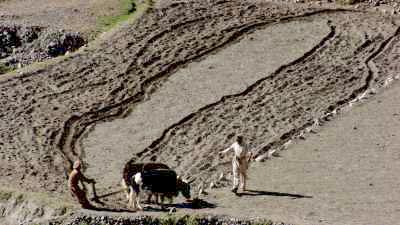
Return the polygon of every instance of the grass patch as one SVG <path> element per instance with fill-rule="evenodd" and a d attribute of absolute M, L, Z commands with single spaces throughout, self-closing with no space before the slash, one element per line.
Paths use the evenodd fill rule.
<path fill-rule="evenodd" d="M 99 29 L 100 31 L 104 31 L 108 30 L 112 27 L 123 21 L 127 20 L 130 16 L 132 14 L 137 10 L 137 7 L 136 0 L 118 0 L 120 7 L 119 11 L 117 15 L 111 16 L 106 16 L 99 18 Z"/>
<path fill-rule="evenodd" d="M 13 69 L 7 66 L 3 63 L 0 63 L 0 74 L 4 74 L 9 72 L 13 70 Z"/>
<path fill-rule="evenodd" d="M 86 49 L 93 48 L 97 48 L 98 45 L 108 38 L 106 37 L 111 37 L 118 29 L 110 29 L 115 27 L 118 23 L 125 21 L 133 22 L 135 20 L 141 17 L 152 4 L 152 0 L 147 0 L 141 1 L 144 3 L 137 3 L 137 0 L 117 0 L 125 6 L 121 8 L 119 16 L 107 16 L 99 18 L 98 21 L 103 21 L 97 23 L 97 30 L 90 34 L 88 40 L 90 40 Z M 73 52 L 67 56 L 63 55 L 40 62 L 36 62 L 31 64 L 24 67 L 19 70 L 22 73 L 32 73 L 33 71 L 37 71 L 58 63 L 62 63 L 63 61 L 67 61 L 68 58 L 75 54 L 81 54 L 82 50 L 81 52 L 78 48 L 78 51 Z M 16 76 L 17 74 L 15 69 L 7 68 L 7 76 Z M 105 37 L 99 37 L 99 33 L 107 30 L 108 31 Z M 107 27 L 106 24 L 110 24 Z M 0 62 L 0 67 L 2 66 Z M 2 75 L 1 71 L 0 75 Z M 134 5 L 131 4 L 134 3 Z"/>
<path fill-rule="evenodd" d="M 10 192 L 4 191 L 0 191 L 0 201 L 7 201 L 12 197 L 12 193 Z"/>
<path fill-rule="evenodd" d="M 238 221 L 234 222 L 230 221 L 229 223 L 227 221 L 219 220 L 218 218 L 195 216 L 197 215 L 189 215 L 181 216 L 169 215 L 164 217 L 158 218 L 156 218 L 148 224 L 167 225 L 194 225 L 213 224 L 231 224 L 252 225 L 271 225 L 274 223 L 271 221 L 266 220 L 250 221 Z"/>
<path fill-rule="evenodd" d="M 110 217 L 107 224 L 115 224 L 138 225 L 271 225 L 275 224 L 272 221 L 263 219 L 238 219 L 226 217 L 213 216 L 209 215 L 185 215 L 169 214 L 162 216 L 158 217 L 148 216 L 133 218 L 127 218 L 122 220 Z M 76 219 L 79 225 L 85 225 L 98 224 L 97 220 L 98 216 L 81 216 Z"/>
<path fill-rule="evenodd" d="M 68 199 L 63 196 L 56 194 L 36 192 L 22 192 L 18 190 L 5 188 L 0 188 L 0 202 L 3 201 L 3 202 L 13 200 L 17 205 L 21 204 L 26 201 L 28 201 L 42 207 L 49 207 L 57 210 L 59 214 L 64 214 L 71 209 L 74 208 L 74 204 Z"/>

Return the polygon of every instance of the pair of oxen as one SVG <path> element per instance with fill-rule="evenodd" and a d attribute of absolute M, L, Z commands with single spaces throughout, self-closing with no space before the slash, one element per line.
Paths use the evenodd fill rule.
<path fill-rule="evenodd" d="M 188 181 L 179 177 L 174 170 L 170 169 L 166 164 L 160 163 L 136 163 L 132 160 L 125 165 L 123 172 L 122 186 L 126 189 L 126 194 L 129 201 L 127 206 L 136 209 L 142 210 L 143 208 L 140 203 L 140 193 L 145 192 L 148 196 L 147 202 L 151 203 L 153 199 L 155 203 L 163 205 L 164 198 L 168 198 L 170 202 L 181 193 L 189 201 L 191 197 L 190 192 L 190 184 L 195 180 Z M 160 198 L 161 202 L 158 202 Z"/>

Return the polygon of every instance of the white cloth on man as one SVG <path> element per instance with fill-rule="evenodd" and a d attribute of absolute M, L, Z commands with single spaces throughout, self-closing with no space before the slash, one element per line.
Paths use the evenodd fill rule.
<path fill-rule="evenodd" d="M 234 154 L 232 158 L 232 162 L 233 182 L 233 189 L 237 189 L 239 187 L 239 183 L 241 189 L 245 190 L 246 186 L 248 164 L 250 153 L 247 148 L 246 146 L 241 146 L 238 142 L 234 142 L 232 145 L 220 153 L 226 153 L 229 151 L 233 150 Z"/>

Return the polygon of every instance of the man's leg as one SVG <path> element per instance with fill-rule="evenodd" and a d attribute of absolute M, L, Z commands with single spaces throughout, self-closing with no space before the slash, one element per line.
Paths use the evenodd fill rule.
<path fill-rule="evenodd" d="M 92 209 L 95 208 L 91 205 L 86 196 L 86 193 L 82 191 L 77 191 L 77 193 L 75 193 L 77 197 L 80 204 L 81 204 L 82 208 L 88 209 Z"/>
<path fill-rule="evenodd" d="M 232 192 L 237 193 L 238 188 L 239 184 L 239 173 L 240 173 L 238 165 L 235 161 L 235 160 L 232 161 L 233 171 L 232 169 L 233 175 L 233 186 L 231 190 Z"/>
<path fill-rule="evenodd" d="M 246 185 L 247 175 L 247 171 L 245 170 L 241 170 L 240 173 L 240 189 L 244 191 L 246 191 Z"/>

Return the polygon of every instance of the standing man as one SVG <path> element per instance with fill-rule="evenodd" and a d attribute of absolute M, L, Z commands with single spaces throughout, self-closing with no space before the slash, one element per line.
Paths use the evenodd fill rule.
<path fill-rule="evenodd" d="M 85 190 L 79 186 L 79 182 L 81 182 L 82 187 L 84 187 L 84 182 L 88 183 L 92 183 L 95 184 L 95 180 L 93 179 L 86 178 L 81 171 L 81 162 L 82 161 L 78 160 L 74 162 L 74 163 L 72 172 L 69 175 L 69 180 L 68 182 L 70 190 L 75 197 L 76 197 L 83 208 L 88 209 L 93 209 L 94 207 L 95 206 L 91 205 L 86 196 Z"/>
<path fill-rule="evenodd" d="M 236 140 L 231 146 L 224 150 L 220 152 L 220 154 L 224 154 L 232 150 L 234 151 L 234 154 L 232 158 L 233 181 L 233 186 L 231 190 L 232 192 L 236 194 L 240 184 L 240 188 L 244 191 L 246 190 L 247 168 L 248 169 L 249 162 L 252 156 L 252 155 L 248 150 L 244 143 L 243 138 L 242 136 L 238 135 L 236 138 Z"/>

